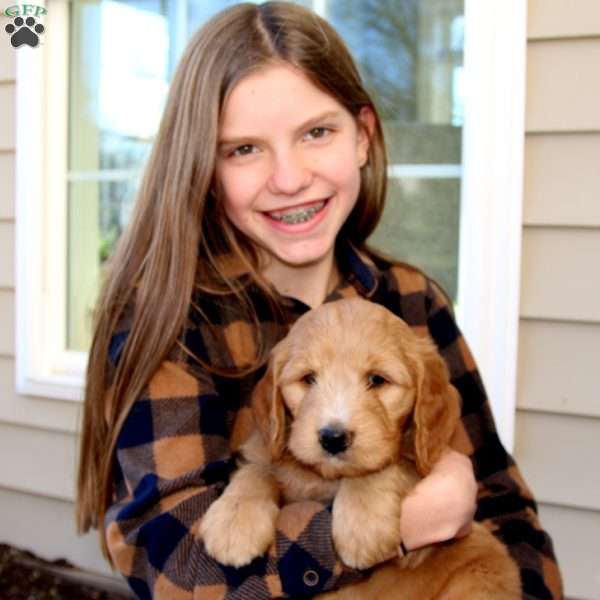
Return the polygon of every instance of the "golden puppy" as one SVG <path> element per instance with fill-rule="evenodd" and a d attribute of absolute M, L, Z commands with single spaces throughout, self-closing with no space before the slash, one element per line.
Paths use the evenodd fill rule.
<path fill-rule="evenodd" d="M 275 524 L 281 503 L 304 500 L 333 501 L 332 532 L 335 548 L 343 563 L 362 570 L 378 565 L 364 581 L 318 597 L 330 599 L 388 599 L 507 600 L 520 598 L 520 576 L 505 547 L 481 525 L 475 524 L 471 534 L 458 540 L 412 552 L 398 559 L 401 502 L 421 478 L 428 474 L 448 444 L 460 417 L 459 395 L 450 382 L 446 365 L 430 338 L 417 336 L 408 325 L 384 307 L 357 297 L 324 304 L 299 318 L 286 337 L 273 348 L 266 373 L 252 393 L 252 420 L 248 420 L 248 411 L 241 411 L 232 438 L 232 450 L 239 450 L 244 460 L 222 495 L 206 512 L 199 529 L 208 552 L 221 563 L 241 567 L 266 552 L 275 539 Z"/>

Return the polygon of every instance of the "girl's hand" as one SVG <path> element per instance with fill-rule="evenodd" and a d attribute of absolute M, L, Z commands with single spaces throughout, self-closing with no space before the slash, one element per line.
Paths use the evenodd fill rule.
<path fill-rule="evenodd" d="M 476 510 L 477 484 L 470 459 L 464 455 L 452 449 L 447 449 L 428 476 L 419 482 L 413 492 L 403 500 L 401 508 L 401 529 L 403 546 L 409 550 L 463 536 L 470 532 L 474 515 Z"/>

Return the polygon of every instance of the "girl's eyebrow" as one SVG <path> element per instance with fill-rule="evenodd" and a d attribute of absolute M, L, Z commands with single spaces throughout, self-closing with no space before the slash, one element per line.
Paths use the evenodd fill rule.
<path fill-rule="evenodd" d="M 327 119 L 334 119 L 340 117 L 342 113 L 340 110 L 328 110 L 307 120 L 298 126 L 296 130 L 296 133 L 303 131 L 320 122 Z"/>
<path fill-rule="evenodd" d="M 300 132 L 326 119 L 334 119 L 340 117 L 342 113 L 340 110 L 330 110 L 313 117 L 312 117 L 298 126 L 296 130 L 296 133 Z M 251 135 L 249 136 L 240 136 L 228 139 L 222 138 L 218 140 L 219 146 L 232 145 L 242 142 L 254 141 L 259 139 Z"/>

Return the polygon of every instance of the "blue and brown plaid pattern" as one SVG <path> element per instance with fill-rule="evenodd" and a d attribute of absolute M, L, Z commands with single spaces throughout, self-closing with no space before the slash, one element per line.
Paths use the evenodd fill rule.
<path fill-rule="evenodd" d="M 279 516 L 276 541 L 266 555 L 239 569 L 222 566 L 207 555 L 197 534 L 201 518 L 212 501 L 221 493 L 235 464 L 228 445 L 236 414 L 248 404 L 251 391 L 264 372 L 264 368 L 241 380 L 207 374 L 190 355 L 175 348 L 159 367 L 132 408 L 119 435 L 115 460 L 113 502 L 105 517 L 105 536 L 115 565 L 139 598 L 221 600 L 308 597 L 358 579 L 361 574 L 345 567 L 336 557 L 331 538 L 331 506 L 306 501 L 285 506 Z M 507 547 L 521 570 L 524 599 L 562 599 L 562 584 L 551 540 L 538 521 L 536 504 L 515 463 L 499 440 L 479 373 L 470 352 L 454 320 L 450 303 L 437 285 L 420 271 L 405 264 L 371 255 L 348 242 L 340 242 L 335 250 L 342 281 L 325 302 L 358 295 L 389 308 L 418 332 L 431 334 L 450 369 L 451 377 L 463 400 L 462 424 L 452 444 L 472 458 L 480 490 L 476 519 L 484 522 Z M 211 319 L 212 328 L 207 328 L 192 308 L 183 340 L 185 346 L 208 363 L 221 366 L 244 366 L 255 355 L 257 334 L 253 324 L 240 319 L 225 297 L 204 296 L 193 299 Z M 264 298 L 253 284 L 248 289 L 265 332 L 274 330 Z M 310 308 L 295 298 L 281 297 L 288 328 Z M 127 338 L 127 329 L 114 334 L 109 352 L 115 365 Z"/>

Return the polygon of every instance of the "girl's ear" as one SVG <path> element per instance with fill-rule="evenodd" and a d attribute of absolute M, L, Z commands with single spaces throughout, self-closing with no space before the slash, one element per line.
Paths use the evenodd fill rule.
<path fill-rule="evenodd" d="M 273 460 L 281 459 L 285 446 L 286 427 L 285 406 L 279 383 L 279 377 L 285 362 L 283 347 L 278 343 L 272 350 L 266 373 L 259 381 L 252 392 L 251 403 L 255 422 L 271 455 Z"/>
<path fill-rule="evenodd" d="M 368 159 L 368 152 L 375 129 L 375 122 L 376 118 L 371 106 L 363 106 L 359 112 L 357 126 L 358 124 L 358 148 L 359 164 L 361 167 L 365 165 Z"/>
<path fill-rule="evenodd" d="M 428 474 L 439 459 L 444 449 L 448 446 L 460 419 L 460 396 L 457 390 L 450 382 L 448 368 L 433 342 L 429 339 L 419 338 L 417 346 L 418 381 L 414 412 L 414 423 L 415 433 L 414 440 L 417 471 L 424 477 Z"/>

